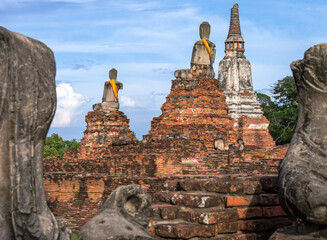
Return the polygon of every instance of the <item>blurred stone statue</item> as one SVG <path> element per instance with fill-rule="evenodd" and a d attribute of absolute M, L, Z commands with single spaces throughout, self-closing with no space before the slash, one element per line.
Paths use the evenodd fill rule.
<path fill-rule="evenodd" d="M 103 95 L 102 99 L 102 103 L 100 103 L 93 105 L 93 109 L 96 110 L 104 110 L 117 111 L 119 108 L 119 102 L 118 91 L 122 89 L 123 89 L 123 85 L 121 82 L 117 81 L 117 70 L 113 67 L 109 72 L 109 81 L 106 81 L 104 87 Z"/>
<path fill-rule="evenodd" d="M 79 233 L 79 240 L 106 240 L 108 239 L 115 240 L 125 239 L 128 240 L 140 239 L 149 240 L 156 239 L 145 230 L 149 222 L 150 200 L 147 194 L 140 186 L 141 185 L 133 185 L 121 186 L 111 193 L 109 197 L 100 209 L 99 213 L 83 225 Z"/>
<path fill-rule="evenodd" d="M 296 233 L 311 236 L 313 240 L 322 237 L 327 238 L 327 126 L 327 44 L 319 44 L 309 49 L 305 52 L 304 59 L 292 62 L 291 67 L 297 87 L 299 96 L 299 115 L 296 130 L 293 136 L 290 146 L 281 166 L 279 176 L 279 196 L 282 205 L 287 212 L 296 222 Z"/>
<path fill-rule="evenodd" d="M 207 22 L 202 22 L 199 28 L 199 32 L 201 40 L 197 41 L 194 45 L 192 53 L 191 62 L 191 68 L 189 69 L 175 70 L 175 78 L 187 79 L 191 79 L 196 76 L 205 77 L 213 77 L 215 76 L 213 68 L 213 64 L 215 60 L 215 56 L 216 52 L 215 48 L 215 44 L 209 40 L 210 32 L 210 24 Z"/>
<path fill-rule="evenodd" d="M 71 232 L 64 227 L 60 228 L 64 224 L 59 224 L 47 205 L 43 185 L 43 148 L 45 139 L 56 109 L 56 93 L 55 78 L 56 68 L 53 54 L 51 50 L 41 42 L 24 36 L 20 34 L 11 32 L 4 28 L 0 27 L 0 144 L 0 240 L 37 240 L 68 240 Z"/>

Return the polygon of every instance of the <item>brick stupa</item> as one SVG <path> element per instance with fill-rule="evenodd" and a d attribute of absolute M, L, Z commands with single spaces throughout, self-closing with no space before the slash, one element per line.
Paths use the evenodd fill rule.
<path fill-rule="evenodd" d="M 110 81 L 105 82 L 102 102 L 93 105 L 94 111 L 88 113 L 85 118 L 87 125 L 86 129 L 84 132 L 84 137 L 81 141 L 79 154 L 79 158 L 87 158 L 98 157 L 92 153 L 94 153 L 95 149 L 101 148 L 112 145 L 128 144 L 137 141 L 132 134 L 132 132 L 129 127 L 129 120 L 125 114 L 119 110 L 118 91 L 123 88 L 123 84 L 117 80 L 117 70 L 113 67 L 109 72 Z"/>
<path fill-rule="evenodd" d="M 214 78 L 214 73 L 212 65 L 214 61 L 215 48 L 215 44 L 209 41 L 210 27 L 209 23 L 203 22 L 200 26 L 199 30 L 201 39 L 205 39 L 211 50 L 207 50 L 202 40 L 197 41 L 194 45 L 191 62 L 191 69 L 176 70 L 175 75 L 176 79 L 172 81 L 171 91 L 161 109 L 163 114 L 154 118 L 151 124 L 151 129 L 148 135 L 144 136 L 144 140 L 149 140 L 156 141 L 166 139 L 182 139 L 191 141 L 196 141 L 194 145 L 203 144 L 205 148 L 213 150 L 215 141 L 221 141 L 220 149 L 228 149 L 228 146 L 236 142 L 237 136 L 233 129 L 233 123 L 228 114 L 228 107 L 225 100 L 225 96 L 222 94 L 223 90 L 219 88 L 219 84 L 218 80 Z"/>

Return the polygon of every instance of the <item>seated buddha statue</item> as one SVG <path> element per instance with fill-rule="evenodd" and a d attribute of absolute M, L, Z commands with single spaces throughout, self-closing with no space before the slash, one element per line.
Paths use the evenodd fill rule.
<path fill-rule="evenodd" d="M 102 100 L 102 103 L 100 103 L 93 105 L 93 109 L 96 110 L 105 110 L 116 111 L 119 109 L 119 105 L 118 90 L 123 89 L 123 85 L 121 82 L 117 81 L 117 70 L 113 67 L 109 72 L 109 78 L 110 80 L 105 82 Z"/>
<path fill-rule="evenodd" d="M 210 32 L 210 24 L 207 22 L 202 22 L 199 28 L 200 37 L 201 39 L 194 44 L 191 61 L 191 68 L 189 69 L 176 70 L 174 74 L 176 78 L 187 79 L 192 79 L 197 76 L 204 77 L 214 77 L 213 63 L 214 63 L 216 51 L 215 48 L 215 44 L 209 40 Z"/>

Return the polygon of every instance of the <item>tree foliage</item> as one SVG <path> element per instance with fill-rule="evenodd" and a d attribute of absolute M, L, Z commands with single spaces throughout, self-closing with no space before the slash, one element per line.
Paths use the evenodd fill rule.
<path fill-rule="evenodd" d="M 260 103 L 265 116 L 270 121 L 269 130 L 270 134 L 276 142 L 277 145 L 285 144 L 290 142 L 294 133 L 297 121 L 298 113 L 298 102 L 297 91 L 294 79 L 290 75 L 280 80 L 278 80 L 272 88 L 271 91 L 273 99 L 272 100 L 270 96 L 260 93 L 257 94 L 259 103 Z"/>
<path fill-rule="evenodd" d="M 62 137 L 55 133 L 54 132 L 51 136 L 46 138 L 44 148 L 43 156 L 46 157 L 63 157 L 64 153 L 69 149 L 77 149 L 79 146 L 79 142 L 74 139 L 70 141 L 69 140 L 65 141 L 64 141 Z"/>

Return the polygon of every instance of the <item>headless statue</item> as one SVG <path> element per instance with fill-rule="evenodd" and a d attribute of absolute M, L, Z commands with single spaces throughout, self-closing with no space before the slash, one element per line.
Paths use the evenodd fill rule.
<path fill-rule="evenodd" d="M 191 64 L 191 69 L 175 70 L 175 77 L 185 79 L 191 79 L 196 76 L 207 77 L 214 77 L 213 63 L 214 63 L 216 51 L 215 48 L 215 44 L 209 40 L 210 32 L 210 24 L 207 22 L 202 22 L 199 28 L 199 32 L 201 40 L 197 41 L 194 45 L 192 53 Z"/>
<path fill-rule="evenodd" d="M 117 81 L 117 70 L 113 67 L 109 72 L 109 78 L 110 80 L 105 82 L 102 100 L 102 103 L 95 104 L 93 107 L 94 110 L 105 110 L 116 111 L 119 109 L 119 105 L 118 90 L 123 89 L 123 85 L 121 82 Z"/>
<path fill-rule="evenodd" d="M 54 57 L 52 51 L 42 43 L 38 41 L 0 27 L 0 137 L 0 240 L 70 240 L 69 232 L 60 226 L 48 207 L 43 186 L 43 153 L 44 141 L 54 115 L 56 107 L 56 95 L 55 76 L 56 70 Z"/>

